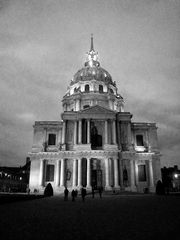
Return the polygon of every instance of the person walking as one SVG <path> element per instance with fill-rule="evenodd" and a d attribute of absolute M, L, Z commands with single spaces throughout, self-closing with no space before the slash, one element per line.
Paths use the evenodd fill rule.
<path fill-rule="evenodd" d="M 95 196 L 94 186 L 93 188 L 92 186 L 92 198 L 96 197 Z"/>
<path fill-rule="evenodd" d="M 82 200 L 84 203 L 86 194 L 86 189 L 84 188 L 82 188 L 81 191 Z"/>
<path fill-rule="evenodd" d="M 74 189 L 73 189 L 71 193 L 72 199 L 72 201 L 76 201 L 75 200 L 76 193 Z"/>
<path fill-rule="evenodd" d="M 103 186 L 99 187 L 99 195 L 101 199 L 102 197 L 103 187 L 101 187 Z"/>
<path fill-rule="evenodd" d="M 69 191 L 67 188 L 68 187 L 65 187 L 64 194 L 64 201 L 68 201 L 68 197 Z"/>

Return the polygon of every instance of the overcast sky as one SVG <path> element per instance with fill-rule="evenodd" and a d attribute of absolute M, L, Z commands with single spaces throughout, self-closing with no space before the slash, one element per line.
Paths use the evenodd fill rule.
<path fill-rule="evenodd" d="M 83 66 L 85 59 L 85 53 L 90 49 L 90 34 L 94 33 L 94 45 L 99 54 L 101 66 L 107 70 L 117 84 L 120 93 L 123 97 L 125 102 L 125 110 L 133 113 L 133 121 L 152 122 L 157 122 L 160 150 L 162 154 L 161 161 L 161 166 L 172 166 L 176 164 L 180 166 L 180 43 L 180 0 L 99 0 L 93 1 L 77 0 L 0 0 L 0 166 L 17 166 L 24 165 L 27 154 L 31 149 L 32 145 L 34 121 L 45 120 L 60 120 L 60 113 L 62 112 L 61 101 L 73 75 Z"/>

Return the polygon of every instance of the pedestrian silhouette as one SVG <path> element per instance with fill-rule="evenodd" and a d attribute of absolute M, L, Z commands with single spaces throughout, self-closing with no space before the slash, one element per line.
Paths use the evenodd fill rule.
<path fill-rule="evenodd" d="M 103 187 L 99 187 L 99 195 L 101 199 L 102 197 Z"/>
<path fill-rule="evenodd" d="M 82 200 L 84 203 L 86 194 L 86 189 L 84 188 L 82 188 L 81 191 Z"/>
<path fill-rule="evenodd" d="M 75 200 L 76 193 L 74 189 L 73 189 L 71 193 L 72 199 L 72 201 L 76 201 Z"/>
<path fill-rule="evenodd" d="M 75 197 L 79 196 L 78 195 L 78 190 L 76 188 L 75 193 Z"/>
<path fill-rule="evenodd" d="M 95 194 L 94 187 L 92 187 L 92 198 L 94 198 Z"/>
<path fill-rule="evenodd" d="M 64 194 L 64 201 L 68 201 L 68 197 L 69 191 L 67 188 L 68 187 L 65 187 Z"/>

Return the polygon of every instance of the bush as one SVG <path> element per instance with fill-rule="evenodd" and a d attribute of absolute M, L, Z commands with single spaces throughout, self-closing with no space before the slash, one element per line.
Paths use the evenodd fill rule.
<path fill-rule="evenodd" d="M 48 183 L 44 191 L 44 196 L 53 196 L 53 189 L 51 183 Z"/>

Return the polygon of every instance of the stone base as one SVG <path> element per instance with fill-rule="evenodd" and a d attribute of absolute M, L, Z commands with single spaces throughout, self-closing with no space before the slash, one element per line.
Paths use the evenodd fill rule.
<path fill-rule="evenodd" d="M 137 187 L 135 186 L 131 186 L 130 188 L 132 192 L 137 192 Z"/>
<path fill-rule="evenodd" d="M 106 150 L 118 150 L 118 146 L 115 144 L 104 144 L 103 149 Z"/>
<path fill-rule="evenodd" d="M 112 192 L 112 187 L 110 186 L 105 186 L 105 192 L 106 190 L 109 191 L 111 190 Z"/>
<path fill-rule="evenodd" d="M 152 187 L 148 187 L 150 193 L 155 193 L 155 187 L 153 185 Z"/>
<path fill-rule="evenodd" d="M 88 151 L 86 150 L 90 151 L 91 149 L 91 144 L 78 144 L 73 146 L 73 150 L 78 151 Z"/>

